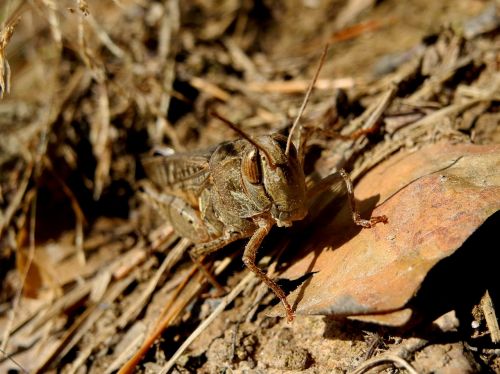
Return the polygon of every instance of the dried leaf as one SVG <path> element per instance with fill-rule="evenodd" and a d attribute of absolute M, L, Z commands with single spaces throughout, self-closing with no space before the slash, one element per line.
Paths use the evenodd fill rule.
<path fill-rule="evenodd" d="M 327 222 L 314 224 L 317 228 L 310 237 L 302 253 L 302 258 L 282 275 L 288 278 L 297 278 L 313 271 L 314 275 L 288 297 L 296 308 L 296 314 L 357 315 L 394 311 L 403 308 L 419 288 L 429 270 L 442 259 L 453 254 L 486 219 L 500 208 L 500 146 L 452 145 L 440 143 L 409 154 L 399 154 L 381 164 L 366 175 L 356 189 L 356 197 L 361 199 L 361 208 L 366 212 L 374 194 L 379 194 L 377 207 L 372 215 L 387 215 L 390 223 L 361 231 L 351 223 L 349 211 L 346 206 L 332 219 Z M 280 310 L 276 308 L 273 314 L 279 314 Z M 399 324 L 404 321 L 399 314 Z"/>

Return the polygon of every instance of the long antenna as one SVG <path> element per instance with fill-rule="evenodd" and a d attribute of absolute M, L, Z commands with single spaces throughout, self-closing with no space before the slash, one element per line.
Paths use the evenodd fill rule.
<path fill-rule="evenodd" d="M 288 137 L 287 142 L 285 153 L 288 156 L 294 132 L 295 132 L 301 117 L 309 100 L 312 91 L 319 75 L 321 69 L 324 63 L 328 50 L 329 44 L 325 44 L 319 63 L 312 81 L 309 86 L 298 114 L 293 124 Z"/>
<path fill-rule="evenodd" d="M 259 150 L 263 152 L 264 156 L 265 155 L 269 162 L 270 166 L 274 168 L 275 166 L 268 152 L 254 140 L 236 125 L 229 120 L 222 116 L 214 110 L 210 110 L 209 114 L 220 120 L 237 133 L 243 138 L 247 140 L 249 142 Z"/>

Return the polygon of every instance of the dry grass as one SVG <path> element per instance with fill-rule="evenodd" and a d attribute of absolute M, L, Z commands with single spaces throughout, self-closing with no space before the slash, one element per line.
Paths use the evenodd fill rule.
<path fill-rule="evenodd" d="M 324 43 L 329 40 L 334 46 L 304 114 L 303 124 L 330 132 L 346 134 L 377 126 L 379 134 L 354 140 L 312 136 L 312 151 L 306 159 L 308 168 L 323 176 L 342 166 L 351 169 L 357 179 L 381 161 L 400 150 L 443 139 L 459 142 L 497 143 L 499 87 L 497 25 L 463 23 L 463 34 L 446 27 L 424 42 L 400 46 L 408 51 L 379 62 L 378 71 L 387 70 L 380 79 L 367 70 L 353 77 L 343 57 L 357 38 L 366 43 L 402 24 L 399 14 L 387 19 L 383 5 L 376 7 L 374 2 L 349 1 L 335 22 L 327 22 L 341 6 L 334 1 L 307 8 L 299 1 L 278 5 L 229 0 L 220 2 L 167 0 L 160 2 L 137 0 L 94 1 L 8 0 L 0 4 L 0 252 L 2 286 L 0 310 L 2 369 L 20 366 L 30 372 L 43 372 L 51 368 L 63 368 L 64 372 L 131 372 L 144 355 L 155 371 L 170 357 L 210 307 L 200 296 L 206 289 L 205 280 L 192 266 L 185 253 L 190 244 L 181 239 L 137 198 L 138 181 L 144 178 L 140 157 L 165 145 L 177 151 L 204 147 L 235 137 L 234 133 L 207 113 L 217 111 L 253 134 L 288 130 L 297 113 Z M 255 301 L 269 302 L 253 281 L 248 283 L 236 305 L 239 314 L 250 312 L 257 326 L 265 319 Z M 224 253 L 213 266 L 230 287 L 246 277 L 234 254 Z M 278 245 L 271 261 L 276 268 Z"/>

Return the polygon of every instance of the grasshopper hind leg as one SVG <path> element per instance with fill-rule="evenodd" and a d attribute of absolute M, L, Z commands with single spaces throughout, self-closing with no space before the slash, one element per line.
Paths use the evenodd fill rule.
<path fill-rule="evenodd" d="M 213 275 L 203 262 L 203 259 L 207 256 L 217 251 L 227 245 L 243 237 L 238 232 L 230 232 L 225 235 L 205 243 L 200 243 L 194 246 L 189 252 L 190 257 L 199 270 L 204 274 L 207 279 L 216 289 L 218 294 L 222 295 L 226 293 L 226 291 L 224 287 L 220 285 L 220 284 Z"/>

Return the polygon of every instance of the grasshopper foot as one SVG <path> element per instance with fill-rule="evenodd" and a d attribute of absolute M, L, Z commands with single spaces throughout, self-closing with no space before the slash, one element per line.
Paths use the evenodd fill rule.
<path fill-rule="evenodd" d="M 371 228 L 377 224 L 378 223 L 382 223 L 386 224 L 388 222 L 388 218 L 384 215 L 371 217 L 369 220 L 363 219 L 360 218 L 360 214 L 356 211 L 354 212 L 353 213 L 353 220 L 356 225 L 361 226 L 364 228 Z"/>

